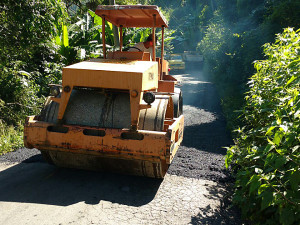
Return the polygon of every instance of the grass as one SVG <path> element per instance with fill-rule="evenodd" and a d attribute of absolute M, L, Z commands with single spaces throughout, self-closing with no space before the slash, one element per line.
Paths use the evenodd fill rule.
<path fill-rule="evenodd" d="M 0 121 L 0 155 L 2 155 L 8 152 L 14 151 L 14 150 L 23 146 L 23 129 L 19 127 L 8 126 Z"/>

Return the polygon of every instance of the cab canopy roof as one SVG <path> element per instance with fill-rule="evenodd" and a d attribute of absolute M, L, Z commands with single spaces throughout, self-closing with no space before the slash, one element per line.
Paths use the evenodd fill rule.
<path fill-rule="evenodd" d="M 94 13 L 101 17 L 105 17 L 106 20 L 119 27 L 121 26 L 126 27 L 168 27 L 167 21 L 159 10 L 158 6 L 140 5 L 99 5 Z"/>

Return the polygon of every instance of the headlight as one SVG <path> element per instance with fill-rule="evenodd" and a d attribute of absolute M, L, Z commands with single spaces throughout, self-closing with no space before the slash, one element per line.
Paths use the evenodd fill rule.
<path fill-rule="evenodd" d="M 143 94 L 143 100 L 148 104 L 150 104 L 154 102 L 155 100 L 155 96 L 153 92 L 147 92 Z"/>
<path fill-rule="evenodd" d="M 50 88 L 50 96 L 57 97 L 60 93 L 60 87 L 55 85 L 51 85 Z"/>

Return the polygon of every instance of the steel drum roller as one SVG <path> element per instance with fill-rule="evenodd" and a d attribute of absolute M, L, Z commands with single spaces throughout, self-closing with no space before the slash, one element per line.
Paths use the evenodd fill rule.
<path fill-rule="evenodd" d="M 113 92 L 105 93 L 94 90 L 73 90 L 66 109 L 64 117 L 64 124 L 90 126 L 104 128 L 114 128 L 119 129 L 126 128 L 130 128 L 131 121 L 130 106 L 130 100 L 129 93 L 119 92 Z M 164 127 L 164 121 L 168 102 L 168 98 L 158 96 L 156 100 L 151 104 L 151 108 L 140 110 L 139 129 L 143 130 L 162 131 Z M 59 104 L 48 99 L 43 110 L 42 109 L 40 120 L 56 124 Z"/>

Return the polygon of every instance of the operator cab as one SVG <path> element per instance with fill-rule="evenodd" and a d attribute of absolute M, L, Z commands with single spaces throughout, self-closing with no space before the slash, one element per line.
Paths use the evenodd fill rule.
<path fill-rule="evenodd" d="M 104 59 L 112 59 L 123 60 L 127 59 L 129 60 L 152 61 L 156 61 L 158 65 L 159 80 L 164 80 L 164 75 L 168 75 L 168 66 L 167 61 L 163 59 L 164 53 L 164 28 L 168 27 L 167 21 L 160 11 L 158 6 L 139 5 L 99 5 L 96 10 L 95 13 L 103 19 L 102 28 L 102 37 L 105 37 L 105 20 L 109 21 L 115 26 L 119 27 L 120 33 L 120 47 L 119 51 L 110 52 L 106 53 L 105 42 L 105 38 L 103 38 L 103 53 Z M 161 28 L 162 33 L 161 52 L 161 57 L 156 57 L 156 53 L 153 50 L 153 58 L 151 59 L 150 53 L 144 52 L 133 52 L 123 51 L 123 28 L 127 27 L 151 27 L 152 29 L 153 41 L 155 38 L 155 34 L 156 28 Z M 156 45 L 155 40 L 153 43 L 153 49 L 155 50 Z"/>

